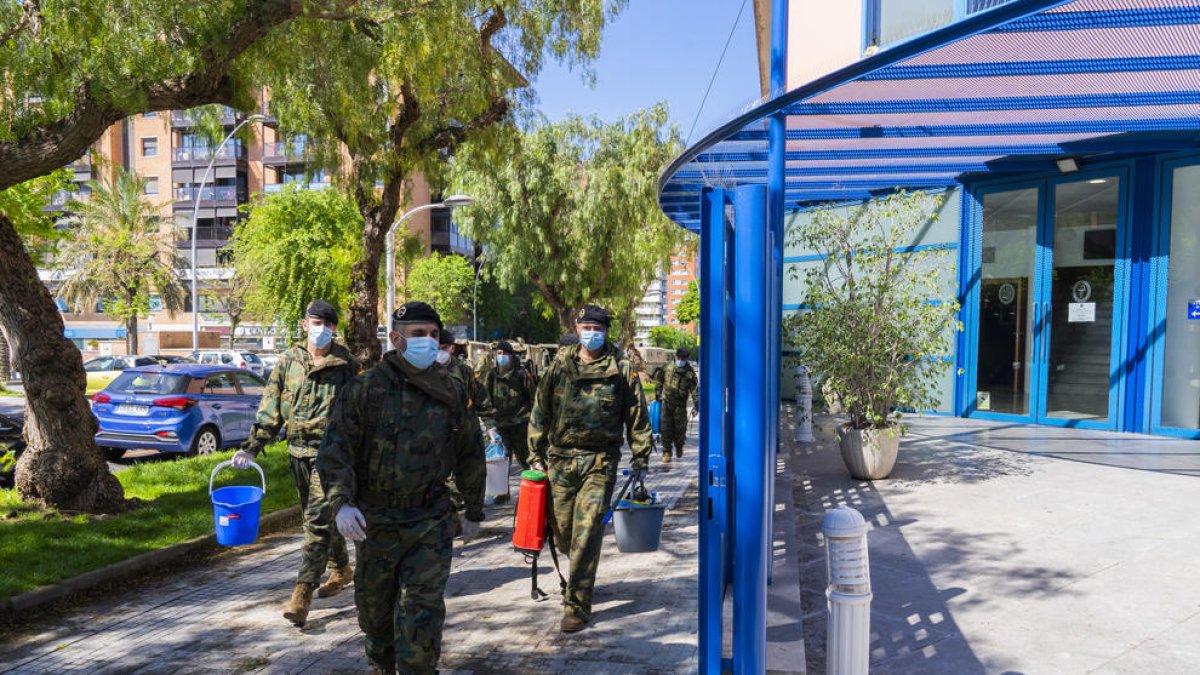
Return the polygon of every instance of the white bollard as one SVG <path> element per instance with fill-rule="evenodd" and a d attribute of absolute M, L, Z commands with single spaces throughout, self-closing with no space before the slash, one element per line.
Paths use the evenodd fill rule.
<path fill-rule="evenodd" d="M 813 393 L 811 380 L 808 369 L 801 364 L 795 367 L 796 405 L 795 442 L 816 442 L 812 429 L 812 405 Z"/>
<path fill-rule="evenodd" d="M 829 613 L 827 628 L 827 675 L 867 675 L 869 662 L 871 588 L 865 520 L 858 511 L 845 505 L 826 511 L 821 528 L 825 539 L 828 584 L 827 593 L 827 606 Z"/>

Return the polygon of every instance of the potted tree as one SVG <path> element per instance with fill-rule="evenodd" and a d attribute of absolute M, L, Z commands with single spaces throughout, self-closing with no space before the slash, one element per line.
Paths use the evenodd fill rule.
<path fill-rule="evenodd" d="M 957 319 L 958 303 L 953 299 L 955 282 L 950 249 L 912 246 L 919 229 L 927 226 L 945 199 L 922 193 L 899 192 L 855 206 L 830 206 L 808 213 L 789 231 L 789 243 L 822 256 L 820 260 L 807 266 L 793 265 L 788 272 L 791 279 L 805 278 L 802 310 L 788 319 L 788 337 L 820 379 L 827 399 L 835 400 L 848 420 L 839 427 L 840 450 L 852 477 L 865 480 L 886 479 L 894 466 L 903 429 L 901 414 L 931 410 L 937 405 L 939 376 L 949 365 L 951 337 L 961 326 Z"/>

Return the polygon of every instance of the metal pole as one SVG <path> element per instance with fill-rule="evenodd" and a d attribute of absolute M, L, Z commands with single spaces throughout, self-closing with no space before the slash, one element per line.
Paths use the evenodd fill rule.
<path fill-rule="evenodd" d="M 705 675 L 719 675 L 723 669 L 721 661 L 723 640 L 722 613 L 725 583 L 723 564 L 728 539 L 726 535 L 726 487 L 724 454 L 727 450 L 724 439 L 727 421 L 725 407 L 727 385 L 724 363 L 730 354 L 717 346 L 724 344 L 726 303 L 725 268 L 726 234 L 725 211 L 726 195 L 725 190 L 706 188 L 701 197 L 700 279 L 701 317 L 700 326 L 701 344 L 710 346 L 700 353 L 700 467 L 699 487 L 701 504 L 699 562 L 699 672 Z"/>
<path fill-rule="evenodd" d="M 386 233 L 386 272 L 387 276 L 386 295 L 386 307 L 388 318 L 395 310 L 395 285 L 394 234 L 397 228 L 409 218 L 421 212 L 445 206 L 442 202 L 418 206 L 409 210 L 395 220 Z"/>
<path fill-rule="evenodd" d="M 736 440 L 734 449 L 736 469 L 734 481 L 735 521 L 734 543 L 736 563 L 734 567 L 733 675 L 758 675 L 766 671 L 766 596 L 770 535 L 769 483 L 773 482 L 775 450 L 770 444 L 769 358 L 764 358 L 763 346 L 768 344 L 770 308 L 764 303 L 771 279 L 771 245 L 766 219 L 767 191 L 763 185 L 738 186 L 735 195 L 735 246 L 738 262 L 734 284 L 735 365 L 733 425 Z"/>
<path fill-rule="evenodd" d="M 477 260 L 475 272 L 473 295 L 473 307 L 472 312 L 473 316 L 472 337 L 472 341 L 477 341 L 477 293 L 478 281 L 480 274 L 486 255 L 481 255 Z"/>
<path fill-rule="evenodd" d="M 192 344 L 193 352 L 198 352 L 198 319 L 199 315 L 197 281 L 198 274 L 197 265 L 197 249 L 196 245 L 197 235 L 198 211 L 203 188 L 210 176 L 217 158 L 221 151 L 232 137 L 239 131 L 241 127 L 252 121 L 258 121 L 266 118 L 262 115 L 251 115 L 240 122 L 226 135 L 210 159 L 203 177 L 193 196 L 194 206 L 191 233 L 190 259 L 191 267 L 191 298 L 193 319 L 192 334 Z"/>

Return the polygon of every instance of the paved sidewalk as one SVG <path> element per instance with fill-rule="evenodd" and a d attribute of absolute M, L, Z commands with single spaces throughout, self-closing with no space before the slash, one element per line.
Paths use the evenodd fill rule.
<path fill-rule="evenodd" d="M 547 553 L 542 554 L 538 582 L 552 597 L 540 603 L 530 600 L 530 568 L 510 546 L 513 506 L 489 507 L 481 541 L 456 549 L 447 595 L 447 618 L 441 667 L 442 673 L 691 673 L 696 671 L 697 455 L 693 438 L 684 457 L 665 469 L 654 459 L 647 484 L 670 504 L 659 552 L 644 554 L 619 554 L 612 534 L 607 534 L 596 587 L 594 625 L 571 637 L 558 632 L 562 613 L 555 575 Z M 0 641 L 0 672 L 24 673 L 73 672 L 130 673 L 360 673 L 368 671 L 351 590 L 330 599 L 315 599 L 309 622 L 302 631 L 289 626 L 279 614 L 294 582 L 301 540 L 297 533 L 268 538 L 259 544 L 181 571 L 176 579 L 152 584 L 83 608 L 26 634 Z"/>
<path fill-rule="evenodd" d="M 912 433 L 902 441 L 899 461 L 891 479 L 866 483 L 851 479 L 842 464 L 830 419 L 821 419 L 817 445 L 790 445 L 800 554 L 808 671 L 823 672 L 825 642 L 824 551 L 819 529 L 824 510 L 845 503 L 859 510 L 868 521 L 872 584 L 871 669 L 872 674 L 1077 673 L 1180 674 L 1197 672 L 1200 661 L 1200 584 L 1196 583 L 1196 561 L 1200 559 L 1200 484 L 1194 476 L 1180 475 L 1182 458 L 1200 453 L 1200 442 L 1171 442 L 1171 459 L 1149 472 L 1150 461 L 1128 462 L 1130 452 L 1159 453 L 1144 437 L 1070 430 L 1041 431 L 937 417 L 910 420 Z"/>

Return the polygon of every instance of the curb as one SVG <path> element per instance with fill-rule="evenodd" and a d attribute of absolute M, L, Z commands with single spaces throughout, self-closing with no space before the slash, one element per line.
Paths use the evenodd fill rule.
<path fill-rule="evenodd" d="M 138 555 L 60 582 L 17 595 L 0 604 L 0 610 L 8 614 L 19 611 L 27 611 L 47 605 L 72 595 L 124 580 L 191 555 L 203 553 L 219 548 L 213 533 Z M 260 536 L 283 528 L 292 523 L 300 514 L 300 507 L 295 505 L 267 515 L 260 520 Z"/>

